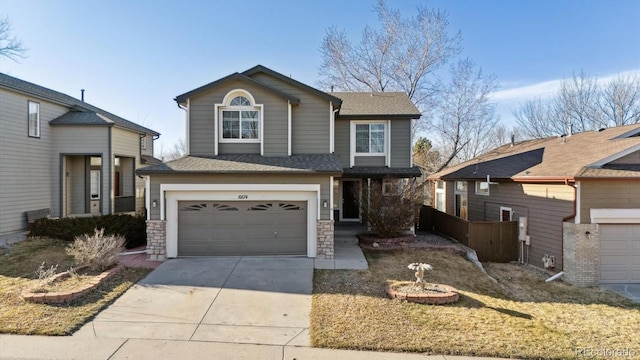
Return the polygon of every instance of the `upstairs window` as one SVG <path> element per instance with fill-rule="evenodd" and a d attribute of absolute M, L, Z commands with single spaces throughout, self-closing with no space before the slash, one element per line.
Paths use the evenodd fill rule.
<path fill-rule="evenodd" d="M 40 137 L 40 110 L 39 106 L 40 104 L 36 102 L 28 101 L 28 136 L 38 138 Z"/>
<path fill-rule="evenodd" d="M 355 150 L 357 154 L 381 154 L 385 153 L 385 124 L 381 123 L 373 123 L 369 124 L 355 124 Z"/>
<path fill-rule="evenodd" d="M 490 191 L 489 182 L 477 181 L 475 183 L 475 191 L 476 195 L 481 195 L 488 196 L 490 195 Z"/>
<path fill-rule="evenodd" d="M 261 106 L 255 104 L 253 100 L 248 96 L 238 95 L 231 98 L 227 105 L 220 108 L 221 129 L 221 141 L 232 142 L 258 142 L 260 139 Z"/>
<path fill-rule="evenodd" d="M 143 150 L 147 150 L 147 145 L 146 136 L 142 137 L 141 136 L 140 141 L 141 149 Z"/>

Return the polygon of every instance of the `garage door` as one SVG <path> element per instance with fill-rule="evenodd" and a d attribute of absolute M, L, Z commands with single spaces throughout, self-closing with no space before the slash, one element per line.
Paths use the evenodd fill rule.
<path fill-rule="evenodd" d="M 640 283 L 640 225 L 599 225 L 600 237 L 600 282 L 605 283 Z"/>
<path fill-rule="evenodd" d="M 178 204 L 178 256 L 253 255 L 307 255 L 307 215 L 306 202 L 276 201 L 250 202 L 181 201 Z"/>

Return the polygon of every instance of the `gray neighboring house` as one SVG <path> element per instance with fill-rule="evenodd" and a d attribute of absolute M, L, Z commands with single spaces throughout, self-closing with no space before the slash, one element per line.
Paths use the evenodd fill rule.
<path fill-rule="evenodd" d="M 26 212 L 48 209 L 52 217 L 64 217 L 133 212 L 144 213 L 144 180 L 135 176 L 135 170 L 143 166 L 160 163 L 153 155 L 153 143 L 160 133 L 139 125 L 65 94 L 0 73 L 0 236 L 23 231 L 27 225 Z"/>
<path fill-rule="evenodd" d="M 564 272 L 564 279 L 576 285 L 587 286 L 609 283 L 640 283 L 640 124 L 629 125 L 541 139 L 526 140 L 502 146 L 461 164 L 455 165 L 429 176 L 433 186 L 433 208 L 470 221 L 511 221 L 527 217 L 527 233 L 530 237 L 528 263 L 540 267 L 545 267 L 543 256 L 554 256 L 555 263 L 550 269 Z"/>
<path fill-rule="evenodd" d="M 389 195 L 397 195 L 405 180 L 420 176 L 419 168 L 413 167 L 411 155 L 411 121 L 420 117 L 420 112 L 404 93 L 325 93 L 260 65 L 241 73 L 235 73 L 175 97 L 177 104 L 186 111 L 186 141 L 188 154 L 180 159 L 136 171 L 146 178 L 149 205 L 148 222 L 148 253 L 151 260 L 186 256 L 237 255 L 305 255 L 309 257 L 331 259 L 334 254 L 334 222 L 361 222 L 361 216 L 356 199 L 363 183 L 377 184 Z"/>

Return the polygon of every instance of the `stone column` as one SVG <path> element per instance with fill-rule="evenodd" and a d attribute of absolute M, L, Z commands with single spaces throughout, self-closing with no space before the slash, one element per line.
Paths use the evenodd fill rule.
<path fill-rule="evenodd" d="M 334 259 L 334 220 L 317 220 L 317 247 L 316 258 L 321 259 Z"/>
<path fill-rule="evenodd" d="M 148 256 L 147 257 L 148 260 L 166 260 L 166 220 L 146 220 L 147 228 L 146 230 L 147 234 L 147 244 L 146 251 Z"/>

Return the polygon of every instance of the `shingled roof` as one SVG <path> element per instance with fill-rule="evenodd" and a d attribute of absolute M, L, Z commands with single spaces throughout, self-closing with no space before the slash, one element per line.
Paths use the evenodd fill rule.
<path fill-rule="evenodd" d="M 339 114 L 339 118 L 356 119 L 375 119 L 406 118 L 417 119 L 421 116 L 420 112 L 404 92 L 333 92 L 332 95 L 342 99 L 342 105 Z"/>
<path fill-rule="evenodd" d="M 161 164 L 147 167 L 137 170 L 138 174 L 144 175 L 168 173 L 310 173 L 314 172 L 329 173 L 342 173 L 342 164 L 338 156 L 331 154 L 296 155 L 284 157 L 265 157 L 255 154 L 240 154 L 238 155 L 221 155 L 214 157 L 202 157 L 188 156 Z"/>
<path fill-rule="evenodd" d="M 629 154 L 640 151 L 640 124 L 630 125 L 574 134 L 570 136 L 529 140 L 502 146 L 466 162 L 448 168 L 429 176 L 429 179 L 462 180 L 485 179 L 488 174 L 493 179 L 510 179 L 518 181 L 560 181 L 564 179 L 573 180 L 579 178 L 640 178 L 640 166 L 636 164 L 626 164 L 622 161 L 614 161 Z"/>
<path fill-rule="evenodd" d="M 54 102 L 73 108 L 69 116 L 63 115 L 56 119 L 52 120 L 51 125 L 89 125 L 112 124 L 135 131 L 142 133 L 148 133 L 156 136 L 161 134 L 157 132 L 127 120 L 97 107 L 83 101 L 62 93 L 1 73 L 0 74 L 0 87 L 8 89 Z M 89 115 L 93 111 L 93 116 Z"/>

